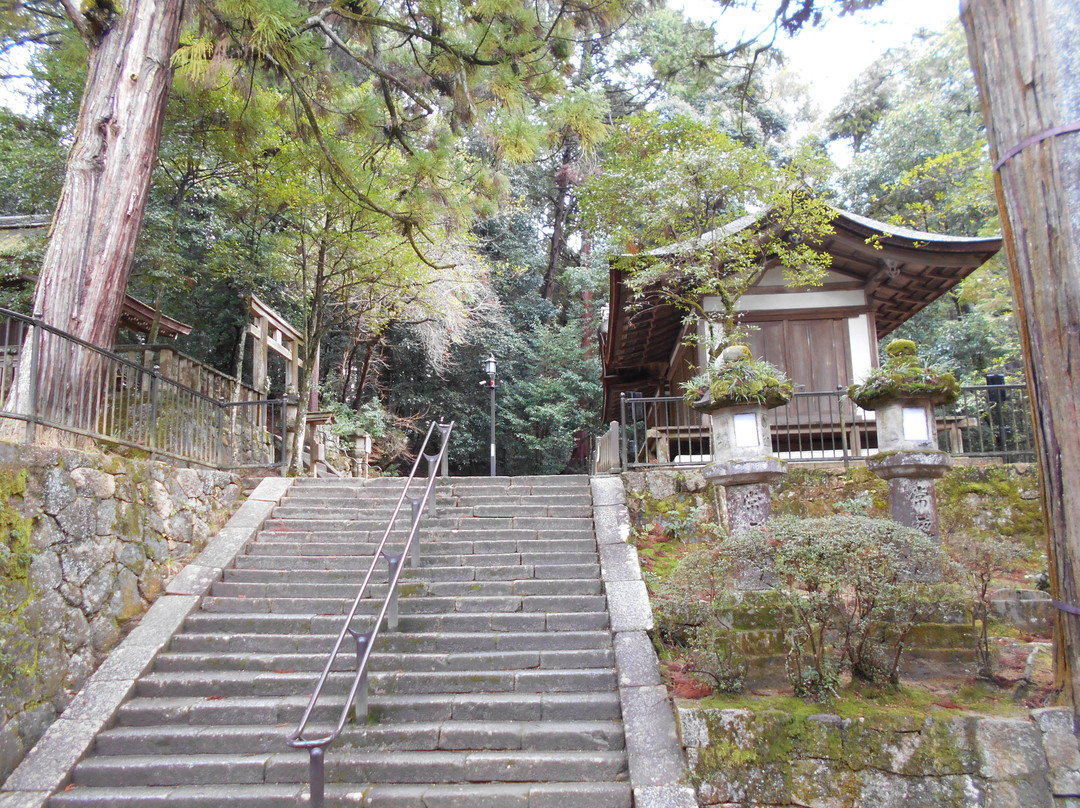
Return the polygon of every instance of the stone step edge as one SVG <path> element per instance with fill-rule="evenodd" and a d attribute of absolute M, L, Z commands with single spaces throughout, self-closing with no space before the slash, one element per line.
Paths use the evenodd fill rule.
<path fill-rule="evenodd" d="M 635 547 L 628 543 L 630 527 L 624 486 L 621 477 L 604 475 L 590 477 L 597 542 L 601 558 L 601 576 L 608 598 L 609 618 L 613 641 L 630 782 L 635 808 L 698 808 L 696 790 L 691 785 L 686 760 L 677 732 L 674 710 L 659 672 L 659 661 L 647 632 L 653 628 L 652 610 Z"/>
<path fill-rule="evenodd" d="M 51 795 L 69 783 L 76 764 L 91 750 L 97 734 L 112 723 L 121 705 L 135 687 L 136 680 L 149 669 L 157 653 L 167 646 L 186 619 L 197 607 L 204 593 L 255 536 L 294 483 L 294 478 L 265 478 L 219 532 L 211 538 L 206 548 L 171 581 L 165 591 L 143 616 L 138 625 L 107 657 L 61 715 L 52 724 L 0 788 L 0 803 L 17 805 L 21 808 L 45 808 Z"/>

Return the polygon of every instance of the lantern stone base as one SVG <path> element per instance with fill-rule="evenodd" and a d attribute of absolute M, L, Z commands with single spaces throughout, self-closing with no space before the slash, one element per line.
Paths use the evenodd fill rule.
<path fill-rule="evenodd" d="M 703 469 L 703 476 L 707 482 L 723 487 L 726 510 L 725 526 L 731 535 L 735 535 L 747 529 L 764 523 L 771 515 L 771 504 L 770 485 L 786 473 L 785 464 L 775 457 L 730 460 L 711 464 Z"/>
<path fill-rule="evenodd" d="M 945 474 L 952 467 L 952 458 L 948 453 L 936 451 L 901 451 L 873 456 L 867 460 L 867 468 L 878 476 L 888 481 L 890 514 L 894 520 L 908 527 L 915 528 L 930 536 L 939 537 L 939 529 L 936 496 L 933 480 Z"/>

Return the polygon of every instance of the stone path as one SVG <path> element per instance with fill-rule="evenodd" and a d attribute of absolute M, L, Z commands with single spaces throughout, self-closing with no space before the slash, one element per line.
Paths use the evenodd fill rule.
<path fill-rule="evenodd" d="M 651 619 L 633 548 L 625 544 L 626 523 L 618 479 L 554 478 L 465 478 L 439 481 L 436 517 L 423 520 L 421 566 L 407 575 L 398 632 L 382 632 L 373 654 L 369 725 L 351 725 L 327 753 L 327 805 L 397 808 L 576 808 L 694 806 L 691 788 L 679 785 L 684 769 L 671 713 L 646 633 Z M 400 481 L 299 480 L 283 500 L 257 492 L 239 515 L 248 532 L 233 523 L 170 586 L 171 605 L 146 615 L 134 652 L 120 646 L 111 677 L 95 680 L 0 791 L 0 808 L 111 806 L 295 806 L 306 802 L 307 755 L 284 744 L 302 711 L 400 490 Z M 315 721 L 335 721 L 348 684 L 348 655 L 343 655 Z M 283 492 L 288 480 L 263 484 Z"/>

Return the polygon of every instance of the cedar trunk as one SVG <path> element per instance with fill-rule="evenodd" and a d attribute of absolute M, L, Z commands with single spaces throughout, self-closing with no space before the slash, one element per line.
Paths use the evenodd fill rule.
<path fill-rule="evenodd" d="M 56 210 L 34 300 L 34 314 L 49 324 L 100 347 L 111 348 L 121 311 L 158 150 L 172 76 L 170 60 L 178 45 L 184 0 L 127 0 L 107 31 L 91 38 L 88 76 L 60 200 Z"/>
<path fill-rule="evenodd" d="M 1047 135 L 1051 129 L 1080 121 L 1080 87 L 1076 82 L 1080 43 L 1075 4 L 1070 0 L 965 0 L 961 11 L 987 124 L 991 158 L 998 167 L 995 181 L 1021 331 L 1028 357 L 1028 383 L 1033 401 L 1048 532 L 1048 549 L 1052 595 L 1059 601 L 1080 606 L 1080 344 L 1080 143 L 1080 131 Z M 1080 686 L 1080 618 L 1058 611 L 1055 626 L 1057 684 L 1076 709 Z"/>

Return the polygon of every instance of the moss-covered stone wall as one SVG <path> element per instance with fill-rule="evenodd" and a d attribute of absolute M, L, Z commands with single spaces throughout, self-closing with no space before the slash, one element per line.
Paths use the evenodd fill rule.
<path fill-rule="evenodd" d="M 106 655 L 163 590 L 165 584 L 226 520 L 240 499 L 239 477 L 223 472 L 177 468 L 163 463 L 0 442 L 0 782 L 9 774 Z"/>
<path fill-rule="evenodd" d="M 1080 757 L 1070 708 L 1035 709 L 1028 717 L 994 717 L 943 711 L 938 715 L 902 711 L 860 715 L 837 715 L 807 706 L 801 711 L 704 708 L 682 705 L 677 708 L 678 727 L 701 804 L 762 808 L 794 808 L 798 806 L 918 808 L 1053 808 L 1073 804 L 1080 795 Z"/>

